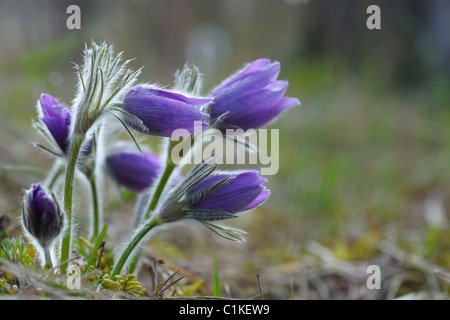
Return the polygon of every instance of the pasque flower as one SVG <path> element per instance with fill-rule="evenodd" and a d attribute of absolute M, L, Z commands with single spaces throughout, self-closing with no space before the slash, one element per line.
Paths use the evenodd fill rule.
<path fill-rule="evenodd" d="M 143 153 L 132 151 L 117 151 L 107 155 L 105 161 L 107 171 L 110 175 L 117 183 L 137 192 L 141 192 L 148 188 L 153 182 L 155 180 L 162 165 L 159 157 L 152 153 L 148 152 L 143 152 Z"/>
<path fill-rule="evenodd" d="M 257 170 L 249 170 L 230 172 L 214 172 L 217 165 L 203 163 L 194 167 L 183 180 L 161 199 L 161 205 L 155 209 L 155 213 L 150 217 L 142 222 L 122 251 L 111 272 L 112 277 L 119 274 L 136 246 L 148 236 L 151 230 L 161 225 L 185 219 L 195 219 L 217 234 L 225 238 L 239 242 L 243 241 L 241 234 L 246 233 L 241 230 L 218 225 L 212 222 L 237 217 L 238 213 L 250 210 L 261 204 L 269 197 L 270 193 L 262 184 L 267 180 L 259 176 Z"/>
<path fill-rule="evenodd" d="M 120 117 L 125 111 L 121 108 L 123 97 L 134 84 L 141 70 L 133 71 L 127 67 L 130 60 L 122 61 L 122 53 L 114 54 L 113 47 L 103 43 L 99 45 L 92 42 L 91 46 L 85 46 L 83 64 L 76 66 L 78 78 L 77 92 L 72 104 L 71 143 L 65 173 L 64 196 L 64 212 L 67 229 L 62 238 L 61 247 L 60 262 L 69 259 L 72 243 L 73 186 L 76 169 L 86 147 L 89 138 L 95 139 L 96 135 L 108 117 L 113 116 L 123 123 Z M 93 236 L 97 234 L 99 215 L 94 205 L 94 221 Z M 92 189 L 96 191 L 95 181 L 91 180 Z M 93 202 L 98 204 L 95 195 L 93 191 Z M 64 265 L 63 270 L 68 266 Z"/>
<path fill-rule="evenodd" d="M 58 103 L 50 94 L 42 94 L 38 103 L 41 109 L 42 117 L 40 117 L 41 122 L 45 124 L 50 134 L 60 151 L 62 156 L 68 156 L 71 140 L 70 134 L 71 114 L 67 108 L 63 105 Z M 93 146 L 93 142 L 91 139 L 81 153 L 85 156 L 89 155 L 92 151 Z"/>
<path fill-rule="evenodd" d="M 217 173 L 207 178 L 188 191 L 187 197 L 194 199 L 185 210 L 192 210 L 194 217 L 200 220 L 219 220 L 223 217 L 217 217 L 213 214 L 195 216 L 195 211 L 210 210 L 226 211 L 232 214 L 250 210 L 256 207 L 263 202 L 269 197 L 270 192 L 261 185 L 268 180 L 258 175 L 258 170 L 246 170 L 248 171 L 225 173 Z M 227 218 L 232 216 L 226 216 L 222 218 Z"/>
<path fill-rule="evenodd" d="M 43 94 L 40 99 L 39 102 L 43 116 L 40 119 L 46 126 L 51 135 L 56 143 L 60 149 L 63 155 L 67 155 L 69 149 L 70 143 L 69 135 L 70 123 L 70 113 L 64 106 L 60 104 L 51 96 L 47 94 Z"/>
<path fill-rule="evenodd" d="M 211 221 L 222 220 L 236 217 L 237 213 L 250 210 L 256 207 L 262 203 L 269 197 L 270 193 L 263 185 L 267 180 L 259 175 L 257 170 L 248 170 L 229 172 L 220 172 L 212 173 L 216 166 L 202 164 L 192 170 L 180 184 L 175 188 L 174 195 L 170 195 L 159 211 L 158 219 L 165 222 L 169 222 L 179 220 L 185 218 L 192 218 L 201 221 Z"/>
<path fill-rule="evenodd" d="M 25 192 L 23 202 L 22 222 L 27 235 L 33 240 L 35 240 L 44 250 L 48 250 L 52 245 L 54 241 L 61 233 L 63 226 L 63 217 L 56 199 L 54 196 L 50 196 L 39 184 L 35 184 L 30 189 Z"/>
<path fill-rule="evenodd" d="M 280 70 L 280 64 L 277 62 L 271 62 L 267 59 L 260 59 L 254 61 L 238 72 L 224 81 L 209 94 L 215 99 L 209 107 L 211 119 L 211 123 L 213 127 L 223 130 L 230 128 L 240 128 L 244 130 L 252 128 L 257 129 L 265 126 L 276 120 L 284 110 L 300 104 L 299 100 L 295 98 L 284 97 L 288 85 L 288 81 L 281 81 L 277 80 Z"/>
<path fill-rule="evenodd" d="M 196 108 L 210 103 L 212 99 L 189 97 L 182 94 L 149 86 L 136 86 L 128 92 L 123 101 L 123 109 L 131 115 L 141 120 L 144 128 L 130 117 L 125 117 L 127 124 L 140 132 L 152 135 L 167 137 L 171 136 L 174 130 L 179 129 L 184 129 L 188 130 L 190 134 L 194 133 L 195 126 L 195 122 L 200 122 L 202 130 L 206 129 L 208 126 L 205 121 L 208 115 Z"/>

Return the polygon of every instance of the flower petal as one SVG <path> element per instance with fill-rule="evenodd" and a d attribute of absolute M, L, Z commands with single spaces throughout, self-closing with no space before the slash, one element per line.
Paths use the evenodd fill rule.
<path fill-rule="evenodd" d="M 31 190 L 26 191 L 24 199 L 23 224 L 27 231 L 44 247 L 48 246 L 60 232 L 62 228 L 63 220 L 53 199 L 49 197 L 40 185 L 38 184 L 32 186 Z"/>
<path fill-rule="evenodd" d="M 257 90 L 276 80 L 280 71 L 280 65 L 278 62 L 270 63 L 270 60 L 266 59 L 258 59 L 249 64 L 243 69 L 239 71 L 234 75 L 230 77 L 212 91 L 210 95 L 216 97 L 222 95 L 235 94 L 241 92 L 249 92 Z"/>
<path fill-rule="evenodd" d="M 258 91 L 253 93 L 241 99 L 230 99 L 224 104 L 228 105 L 228 114 L 221 120 L 226 124 L 232 124 L 244 130 L 251 128 L 259 128 L 253 124 L 263 123 L 269 120 L 267 112 L 281 100 L 286 91 L 288 84 L 286 81 L 277 81 Z M 213 106 L 215 105 L 216 101 L 211 106 L 211 117 L 217 117 L 217 115 L 214 111 Z M 222 100 L 217 100 L 217 103 L 222 103 Z"/>
<path fill-rule="evenodd" d="M 210 98 L 203 98 L 189 97 L 179 93 L 174 92 L 156 88 L 144 88 L 144 91 L 147 91 L 148 94 L 151 94 L 162 98 L 180 101 L 193 106 L 202 106 L 212 101 L 214 99 Z"/>
<path fill-rule="evenodd" d="M 209 107 L 211 119 L 210 123 L 213 127 L 223 131 L 229 128 L 240 128 L 244 130 L 252 128 L 257 129 L 275 120 L 282 111 L 287 108 L 286 104 L 292 106 L 299 103 L 292 104 L 292 101 L 284 100 L 281 104 L 279 103 L 286 91 L 288 85 L 287 81 L 276 81 L 280 71 L 280 65 L 277 61 L 272 63 L 267 59 L 260 59 L 252 62 L 243 69 L 223 82 L 211 92 L 211 96 L 214 96 L 214 100 Z"/>
<path fill-rule="evenodd" d="M 123 106 L 126 111 L 141 120 L 148 130 L 143 130 L 131 117 L 126 117 L 126 122 L 137 131 L 153 135 L 170 137 L 175 129 L 186 129 L 191 135 L 198 128 L 202 130 L 206 129 L 208 125 L 205 121 L 209 115 L 202 112 L 192 104 L 186 102 L 192 102 L 196 105 L 200 104 L 198 99 L 193 99 L 171 92 L 162 92 L 162 90 L 155 90 L 151 88 L 135 87 L 125 98 Z M 203 103 L 207 103 L 211 99 L 200 99 Z M 187 135 L 185 133 L 176 135 L 180 136 Z"/>
<path fill-rule="evenodd" d="M 68 132 L 70 124 L 70 117 L 66 110 L 63 110 L 61 115 L 57 114 L 56 113 L 54 117 L 48 116 L 41 118 L 41 121 L 45 123 L 47 127 L 55 141 L 63 152 L 65 154 L 67 154 L 69 147 L 69 132 Z"/>
<path fill-rule="evenodd" d="M 71 120 L 69 111 L 64 107 L 58 104 L 53 97 L 47 94 L 43 94 L 40 99 L 40 103 L 44 117 L 40 118 L 40 119 L 47 127 L 52 136 L 57 144 L 60 148 L 64 155 L 68 153 L 70 141 L 69 134 L 70 122 Z"/>
<path fill-rule="evenodd" d="M 194 205 L 195 208 L 199 209 L 220 210 L 235 213 L 242 211 L 251 204 L 264 189 L 262 185 L 266 180 L 258 175 L 257 171 L 251 170 L 239 174 L 226 184 L 209 192 Z"/>
<path fill-rule="evenodd" d="M 110 153 L 106 158 L 106 162 L 108 170 L 113 179 L 117 181 L 120 184 L 128 188 L 137 192 L 141 192 L 150 186 L 156 178 L 161 167 L 161 161 L 157 156 L 149 152 L 145 152 L 142 154 L 137 152 L 125 151 Z"/>
<path fill-rule="evenodd" d="M 45 116 L 51 116 L 45 112 L 53 109 L 53 107 L 57 105 L 59 105 L 58 104 L 55 99 L 51 96 L 47 94 L 42 94 L 40 101 L 40 103 L 41 105 Z"/>
<path fill-rule="evenodd" d="M 261 191 L 257 197 L 249 204 L 246 207 L 240 210 L 245 211 L 250 210 L 258 206 L 264 202 L 270 195 L 270 191 L 265 189 L 266 190 Z"/>
<path fill-rule="evenodd" d="M 278 119 L 282 112 L 286 110 L 295 106 L 300 105 L 300 101 L 298 99 L 289 97 L 283 97 L 279 102 L 270 108 L 264 111 L 264 117 L 255 117 L 247 123 L 248 127 L 255 128 L 259 128 L 264 127 L 268 125 Z"/>

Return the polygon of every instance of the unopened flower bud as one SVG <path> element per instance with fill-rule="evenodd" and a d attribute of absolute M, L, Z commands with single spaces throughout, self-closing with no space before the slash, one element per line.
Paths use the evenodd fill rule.
<path fill-rule="evenodd" d="M 70 142 L 69 132 L 70 128 L 70 113 L 64 106 L 60 104 L 51 96 L 47 94 L 43 94 L 39 102 L 40 107 L 41 105 L 43 115 L 40 119 L 46 126 L 47 128 L 63 155 L 67 155 L 69 150 Z"/>
<path fill-rule="evenodd" d="M 284 96 L 288 86 L 288 82 L 276 80 L 280 71 L 280 64 L 277 62 L 271 62 L 267 59 L 260 59 L 254 61 L 238 72 L 224 81 L 209 94 L 215 99 L 210 106 L 211 126 L 221 130 L 229 128 L 240 128 L 244 130 L 261 128 L 271 123 L 277 119 L 284 110 L 288 109 L 300 104 L 299 99 Z"/>
<path fill-rule="evenodd" d="M 29 238 L 36 241 L 44 250 L 48 250 L 53 244 L 55 239 L 60 235 L 63 228 L 63 217 L 56 199 L 54 195 L 50 196 L 46 193 L 40 185 L 36 183 L 31 189 L 26 191 L 23 200 L 23 209 L 22 220 L 24 229 Z"/>
<path fill-rule="evenodd" d="M 190 134 L 194 133 L 195 122 L 201 122 L 201 127 L 204 131 L 208 126 L 206 121 L 208 115 L 196 108 L 210 103 L 213 99 L 197 98 L 189 97 L 182 94 L 149 86 L 136 86 L 128 92 L 124 99 L 123 106 L 124 110 L 133 116 L 141 120 L 145 128 L 137 124 L 134 120 L 129 117 L 125 117 L 126 123 L 136 130 L 146 134 L 166 137 L 170 137 L 175 129 L 184 129 L 188 130 Z"/>
<path fill-rule="evenodd" d="M 267 180 L 259 175 L 257 170 L 247 170 L 231 172 L 220 172 L 212 173 L 214 166 L 201 165 L 192 170 L 180 184 L 176 187 L 172 196 L 168 197 L 159 211 L 158 219 L 165 222 L 170 222 L 182 219 L 189 218 L 201 221 L 214 221 L 228 219 L 236 217 L 238 213 L 253 209 L 261 204 L 269 197 L 270 193 L 263 185 Z"/>

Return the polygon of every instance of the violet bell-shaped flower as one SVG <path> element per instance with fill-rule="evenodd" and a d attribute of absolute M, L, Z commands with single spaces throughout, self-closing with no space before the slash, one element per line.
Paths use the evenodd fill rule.
<path fill-rule="evenodd" d="M 63 226 L 63 217 L 56 199 L 54 196 L 49 196 L 45 190 L 38 184 L 31 187 L 31 189 L 26 191 L 24 196 L 23 203 L 22 222 L 27 235 L 38 243 L 43 249 L 47 249 L 52 245 L 54 241 L 61 233 Z"/>
<path fill-rule="evenodd" d="M 55 146 L 61 151 L 55 153 L 66 157 L 68 156 L 71 140 L 70 132 L 71 114 L 67 108 L 59 103 L 50 95 L 46 94 L 42 94 L 38 104 L 41 109 L 42 117 L 40 117 L 41 122 L 44 123 L 55 143 Z M 82 156 L 87 156 L 92 152 L 93 146 L 93 141 L 89 140 L 82 151 Z"/>
<path fill-rule="evenodd" d="M 51 96 L 47 94 L 43 94 L 40 99 L 39 102 L 43 115 L 40 119 L 46 126 L 47 128 L 63 155 L 67 155 L 69 150 L 70 144 L 69 132 L 70 128 L 70 121 L 71 116 L 69 111 L 65 107 L 61 105 Z"/>
<path fill-rule="evenodd" d="M 288 82 L 277 80 L 280 70 L 280 64 L 277 62 L 271 62 L 267 59 L 258 59 L 249 64 L 241 70 L 221 83 L 221 84 L 211 91 L 210 95 L 214 100 L 209 107 L 211 120 L 211 126 L 221 130 L 239 128 L 244 130 L 261 128 L 269 124 L 277 119 L 283 111 L 300 104 L 299 99 L 284 96 L 288 86 Z"/>
<path fill-rule="evenodd" d="M 219 172 L 213 173 L 216 166 L 204 164 L 195 167 L 175 189 L 158 211 L 157 219 L 164 222 L 170 222 L 188 218 L 194 219 L 200 221 L 214 221 L 228 219 L 236 217 L 238 213 L 250 210 L 261 204 L 269 197 L 270 193 L 263 185 L 267 180 L 259 175 L 257 170 L 246 170 L 230 172 Z"/>
<path fill-rule="evenodd" d="M 189 97 L 182 94 L 149 86 L 136 86 L 128 92 L 123 101 L 123 108 L 126 112 L 142 121 L 144 128 L 131 117 L 125 116 L 126 123 L 139 132 L 164 137 L 170 137 L 176 129 L 185 129 L 183 132 L 187 130 L 189 134 L 193 134 L 196 128 L 196 123 L 201 124 L 201 131 L 205 130 L 209 126 L 205 121 L 209 116 L 198 108 L 211 102 L 212 99 Z M 175 136 L 182 136 L 187 134 L 175 134 Z"/>
<path fill-rule="evenodd" d="M 148 152 L 143 152 L 143 153 L 132 151 L 117 151 L 107 155 L 105 161 L 106 167 L 109 174 L 117 183 L 137 192 L 141 192 L 148 188 L 154 181 L 157 177 L 162 165 L 161 160 L 155 154 Z"/>

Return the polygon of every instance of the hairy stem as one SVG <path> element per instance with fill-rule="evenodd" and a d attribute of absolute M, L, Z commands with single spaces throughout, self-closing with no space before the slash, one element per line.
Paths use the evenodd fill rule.
<path fill-rule="evenodd" d="M 53 265 L 49 248 L 43 248 L 44 254 L 44 259 L 43 263 L 44 265 L 44 269 L 49 269 L 53 267 Z"/>
<path fill-rule="evenodd" d="M 74 179 L 76 168 L 78 156 L 85 136 L 80 134 L 72 136 L 72 141 L 69 156 L 67 163 L 65 180 L 64 191 L 64 212 L 66 219 L 67 226 L 62 240 L 61 247 L 61 253 L 60 262 L 62 263 L 68 260 L 69 258 L 71 244 L 72 224 L 72 217 L 73 193 Z M 62 270 L 65 270 L 67 267 L 66 263 L 62 266 Z"/>
<path fill-rule="evenodd" d="M 99 231 L 100 219 L 100 213 L 98 189 L 97 188 L 95 175 L 92 175 L 89 179 L 90 189 L 91 193 L 92 207 L 92 231 L 91 238 L 94 242 L 97 239 Z"/>
<path fill-rule="evenodd" d="M 164 170 L 159 180 L 148 207 L 145 214 L 144 219 L 145 220 L 149 218 L 152 212 L 156 207 L 161 196 L 163 190 L 166 185 L 169 178 L 172 173 L 176 167 L 176 166 L 172 161 L 170 157 L 172 143 L 169 140 L 167 148 L 167 156 L 166 165 Z M 129 268 L 129 272 L 132 273 L 134 272 L 140 257 L 141 249 L 138 249 L 134 254 L 130 263 Z"/>
<path fill-rule="evenodd" d="M 141 229 L 136 233 L 128 244 L 115 264 L 112 271 L 111 270 L 110 278 L 114 280 L 114 277 L 119 274 L 122 270 L 126 262 L 134 250 L 137 246 L 147 234 L 151 230 L 162 223 L 153 217 L 147 221 Z"/>
<path fill-rule="evenodd" d="M 170 176 L 176 167 L 176 165 L 169 159 L 166 164 L 166 166 L 164 171 L 159 181 L 154 193 L 152 197 L 152 199 L 148 207 L 145 216 L 144 220 L 145 219 L 149 218 L 149 217 L 151 213 L 156 207 L 160 198 L 162 192 L 167 183 L 168 180 Z"/>
<path fill-rule="evenodd" d="M 161 194 L 165 187 L 172 173 L 177 166 L 171 159 L 171 153 L 173 148 L 177 141 L 171 141 L 170 138 L 167 142 L 166 159 L 166 165 L 164 170 L 158 182 L 158 184 L 153 194 L 145 215 L 144 219 L 148 219 L 151 213 L 156 207 L 161 196 Z"/>

